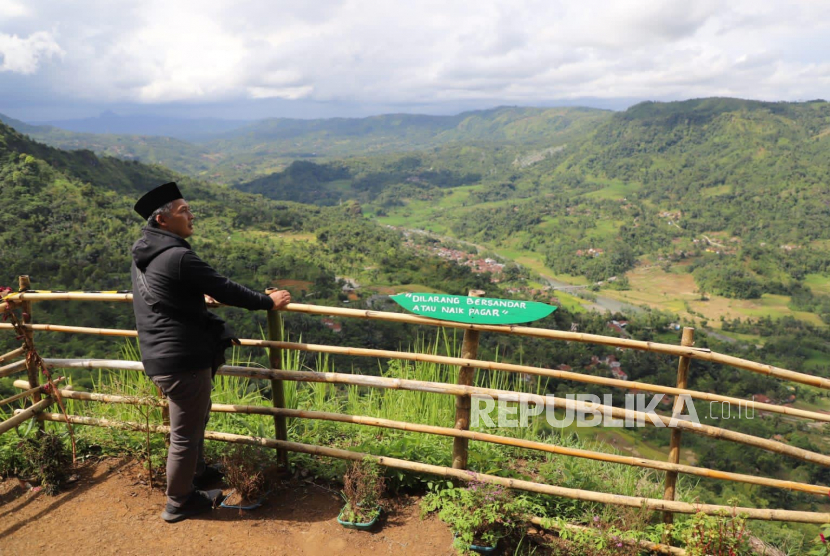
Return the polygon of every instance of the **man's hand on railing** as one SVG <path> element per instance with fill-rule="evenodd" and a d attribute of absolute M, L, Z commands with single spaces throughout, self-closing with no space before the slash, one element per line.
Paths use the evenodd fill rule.
<path fill-rule="evenodd" d="M 286 290 L 278 290 L 269 293 L 268 295 L 270 296 L 274 303 L 272 310 L 278 310 L 283 308 L 289 304 L 291 300 L 290 292 Z"/>

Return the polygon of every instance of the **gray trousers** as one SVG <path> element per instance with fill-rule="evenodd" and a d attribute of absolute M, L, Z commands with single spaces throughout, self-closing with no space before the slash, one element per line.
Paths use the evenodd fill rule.
<path fill-rule="evenodd" d="M 205 471 L 204 450 L 204 434 L 210 414 L 211 403 L 212 375 L 210 367 L 201 370 L 165 375 L 157 375 L 150 378 L 162 391 L 168 400 L 171 431 L 166 470 L 168 503 L 177 507 L 183 506 L 194 489 L 193 478 Z"/>

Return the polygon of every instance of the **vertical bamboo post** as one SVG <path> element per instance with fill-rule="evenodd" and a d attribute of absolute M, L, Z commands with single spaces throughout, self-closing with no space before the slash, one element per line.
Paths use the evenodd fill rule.
<path fill-rule="evenodd" d="M 29 384 L 29 388 L 35 388 L 39 386 L 39 370 L 33 358 L 27 357 L 26 361 L 26 365 Z M 23 301 L 21 305 L 22 311 L 22 322 L 27 325 L 32 323 L 32 301 Z M 30 277 L 27 275 L 22 275 L 18 277 L 19 291 L 23 292 L 31 289 Z M 30 345 L 33 345 L 33 330 L 27 328 L 24 332 Z M 42 397 L 39 390 L 32 395 L 33 404 L 39 402 Z M 44 425 L 42 421 L 38 421 L 38 427 L 42 432 L 44 429 Z"/>
<path fill-rule="evenodd" d="M 677 428 L 673 428 L 671 432 L 668 462 L 678 464 L 680 457 L 681 429 Z M 691 360 L 690 358 L 681 356 L 678 363 L 677 380 L 677 388 L 687 389 L 688 377 L 688 372 Z M 667 471 L 666 476 L 664 495 L 664 500 L 674 501 L 675 496 L 675 490 L 678 474 L 676 471 Z M 690 347 L 694 344 L 694 328 L 684 327 L 681 340 L 681 346 Z M 672 412 L 675 415 L 682 413 L 684 405 L 683 399 L 678 395 L 674 401 Z M 673 524 L 673 514 L 670 512 L 664 512 L 664 523 L 669 524 Z"/>
<path fill-rule="evenodd" d="M 280 311 L 276 310 L 268 310 L 268 341 L 283 341 L 283 328 Z M 282 380 L 271 380 L 273 408 L 285 408 L 284 384 Z M 287 441 L 287 424 L 285 416 L 274 415 L 275 439 Z M 282 349 L 269 347 L 269 364 L 271 369 L 282 369 Z M 288 470 L 288 454 L 285 449 L 277 450 L 278 465 L 284 470 Z M 268 289 L 266 293 L 274 290 Z"/>
<path fill-rule="evenodd" d="M 29 388 L 34 388 L 39 386 L 38 370 L 31 359 L 27 358 L 27 372 L 29 384 Z M 31 301 L 23 301 L 21 305 L 23 314 L 22 321 L 25 324 L 32 324 L 32 305 Z M 18 277 L 19 287 L 19 291 L 25 291 L 31 289 L 30 278 L 26 275 L 22 275 Z M 29 341 L 33 341 L 33 331 L 27 328 L 24 333 Z M 37 403 L 42 398 L 40 392 L 36 392 L 33 396 L 33 400 Z"/>
<path fill-rule="evenodd" d="M 471 406 L 471 395 L 458 395 L 456 399 L 456 409 L 455 428 L 461 430 L 469 430 Z M 465 438 L 455 437 L 453 443 L 453 451 L 452 468 L 457 469 L 466 469 L 468 461 L 468 446 L 469 440 Z M 464 333 L 461 357 L 467 359 L 476 359 L 479 343 L 479 331 L 467 329 Z M 469 386 L 473 385 L 474 367 L 462 366 L 459 371 L 457 384 Z M 471 297 L 483 297 L 486 292 L 479 290 L 470 290 L 467 294 Z"/>

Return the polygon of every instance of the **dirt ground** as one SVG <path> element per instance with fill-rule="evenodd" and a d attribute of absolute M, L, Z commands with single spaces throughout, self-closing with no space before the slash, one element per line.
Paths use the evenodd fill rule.
<path fill-rule="evenodd" d="M 167 524 L 159 516 L 165 502 L 163 491 L 158 487 L 151 491 L 140 479 L 140 465 L 128 460 L 109 459 L 84 465 L 78 473 L 79 480 L 55 498 L 33 491 L 15 478 L 0 482 L 0 556 L 70 552 L 76 554 L 172 554 L 227 555 L 240 554 L 297 555 L 301 556 L 423 554 L 440 556 L 453 554 L 451 533 L 445 524 L 433 517 L 420 520 L 418 498 L 398 497 L 388 503 L 380 522 L 371 533 L 344 529 L 335 521 L 343 502 L 336 491 L 299 479 L 285 480 L 268 498 L 262 507 L 249 512 L 221 508 L 204 515 L 175 524 Z"/>

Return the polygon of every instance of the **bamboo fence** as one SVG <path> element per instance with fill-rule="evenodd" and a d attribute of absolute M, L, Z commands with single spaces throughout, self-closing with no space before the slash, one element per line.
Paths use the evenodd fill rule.
<path fill-rule="evenodd" d="M 739 482 L 803 492 L 824 496 L 828 495 L 828 487 L 823 486 L 720 471 L 680 464 L 559 446 L 552 444 L 461 429 L 410 423 L 366 416 L 358 416 L 345 414 L 263 406 L 254 406 L 213 403 L 211 412 L 268 415 L 294 418 L 324 420 L 412 432 L 425 433 L 486 442 L 605 462 L 622 464 L 664 471 L 679 472 L 702 477 Z M 74 391 L 63 389 L 59 391 L 64 398 L 82 401 L 166 407 L 168 402 L 150 398 Z M 28 383 L 24 381 L 15 381 L 14 386 L 24 388 Z"/>
<path fill-rule="evenodd" d="M 682 396 L 700 400 L 741 405 L 761 411 L 830 423 L 830 414 L 826 414 L 687 389 L 687 377 L 691 360 L 709 361 L 820 388 L 830 389 L 830 380 L 693 347 L 691 338 L 675 345 L 529 327 L 455 323 L 406 314 L 291 303 L 284 311 L 464 329 L 465 335 L 461 358 L 404 352 L 281 341 L 281 326 L 278 312 L 270 311 L 268 340 L 244 339 L 241 345 L 269 349 L 270 370 L 225 365 L 219 374 L 267 380 L 272 384 L 273 407 L 213 404 L 213 412 L 260 414 L 274 418 L 276 439 L 257 438 L 210 431 L 205 434 L 207 439 L 266 446 L 286 455 L 290 451 L 354 460 L 362 459 L 368 455 L 339 449 L 289 442 L 284 424 L 288 418 L 316 419 L 453 437 L 453 468 L 370 455 L 380 464 L 409 471 L 435 474 L 463 480 L 475 479 L 537 493 L 672 513 L 743 514 L 752 519 L 821 523 L 830 522 L 830 514 L 684 503 L 673 500 L 677 473 L 824 495 L 830 490 L 825 486 L 714 470 L 679 463 L 680 434 L 683 430 L 700 435 L 736 442 L 830 467 L 830 457 L 775 441 L 712 426 L 695 424 L 682 418 Z M 521 402 L 546 409 L 558 409 L 642 422 L 657 427 L 672 426 L 669 462 L 571 448 L 469 430 L 470 401 L 485 397 L 505 403 Z M 467 472 L 467 443 L 472 440 L 663 471 L 667 474 L 663 500 L 592 492 Z M 680 357 L 677 386 L 673 387 L 584 375 L 580 373 L 476 359 L 479 334 L 483 332 L 508 334 L 648 351 Z M 454 427 L 429 426 L 364 416 L 285 408 L 282 386 L 284 380 L 330 383 L 451 395 L 456 397 L 456 419 Z M 472 386 L 475 369 L 517 373 L 676 396 L 671 417 L 581 401 Z M 327 373 L 279 369 L 280 351 L 289 350 L 434 363 L 461 367 L 459 383 L 451 384 L 338 373 Z M 1 433 L 36 415 L 40 421 L 54 421 L 146 431 L 145 425 L 43 412 L 53 399 L 49 396 L 0 424 Z M 102 292 L 96 293 L 23 291 L 8 298 L 24 304 L 45 300 L 69 300 L 128 302 L 133 298 L 129 292 Z M 144 370 L 140 362 L 88 359 L 45 359 L 48 367 Z M 94 402 L 153 405 L 166 409 L 164 400 L 79 392 L 66 388 L 57 392 L 64 398 Z M 43 331 L 119 337 L 136 337 L 136 331 L 59 325 L 26 323 L 27 332 Z M 43 390 L 30 381 L 15 381 L 15 386 L 25 390 L 12 398 L 37 397 Z M 0 367 L 0 378 L 26 369 L 26 360 Z M 23 354 L 21 349 L 0 356 L 0 363 Z M 150 425 L 150 432 L 170 432 L 166 425 Z M 669 553 L 680 554 L 680 549 L 669 548 Z M 0 323 L 0 329 L 11 327 Z"/>
<path fill-rule="evenodd" d="M 652 425 L 658 427 L 678 427 L 700 435 L 737 442 L 806 461 L 830 467 L 830 456 L 795 447 L 784 443 L 707 425 L 697 424 L 681 419 L 565 398 L 559 398 L 487 388 L 403 379 L 335 373 L 291 370 L 264 370 L 225 365 L 219 369 L 218 374 L 256 379 L 273 380 L 278 379 L 305 382 L 322 382 L 453 395 L 457 396 L 466 395 L 512 402 L 518 402 L 568 410 L 585 414 L 600 415 Z M 55 368 L 104 368 L 143 371 L 142 363 L 116 360 L 74 359 L 45 359 L 47 364 Z"/>
<path fill-rule="evenodd" d="M 416 473 L 424 473 L 466 481 L 486 482 L 524 491 L 579 500 L 624 506 L 656 511 L 668 511 L 687 514 L 704 513 L 712 515 L 742 515 L 749 519 L 822 524 L 830 522 L 830 513 L 772 509 L 764 509 L 708 504 L 698 504 L 650 498 L 610 494 L 537 483 L 446 467 L 340 449 L 272 439 L 211 431 L 206 431 L 204 439 L 283 449 L 288 451 L 355 461 L 361 461 L 368 457 L 380 465 Z M 68 419 L 72 424 L 97 426 L 154 433 L 169 433 L 168 426 L 135 423 L 68 415 Z M 38 420 L 65 422 L 64 416 L 56 413 L 39 413 Z"/>
<path fill-rule="evenodd" d="M 408 352 L 291 342 L 249 339 L 240 339 L 241 346 L 294 350 L 353 356 L 357 356 L 425 362 L 487 370 L 497 370 L 613 387 L 617 388 L 677 396 L 685 395 L 691 398 L 705 401 L 735 404 L 740 407 L 830 423 L 830 413 L 823 413 L 774 404 L 703 392 L 680 387 L 664 386 L 641 382 L 623 380 L 532 366 Z M 137 331 L 40 324 L 26 326 L 34 330 L 82 334 L 128 337 L 137 337 Z M 0 330 L 12 326 L 0 324 Z"/>

